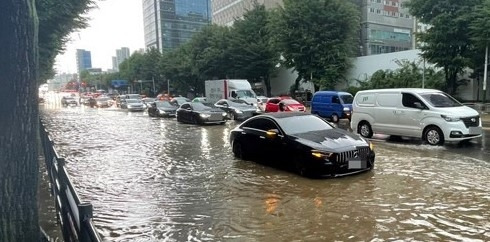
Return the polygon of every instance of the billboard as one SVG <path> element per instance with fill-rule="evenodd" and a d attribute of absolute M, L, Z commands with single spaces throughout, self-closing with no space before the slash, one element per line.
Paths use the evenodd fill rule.
<path fill-rule="evenodd" d="M 118 88 L 127 86 L 129 85 L 127 80 L 113 80 L 112 79 L 111 84 L 114 88 Z"/>

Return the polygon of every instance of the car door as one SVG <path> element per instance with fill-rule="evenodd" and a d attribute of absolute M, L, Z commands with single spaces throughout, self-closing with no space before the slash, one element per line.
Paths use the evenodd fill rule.
<path fill-rule="evenodd" d="M 399 128 L 401 135 L 405 136 L 416 137 L 422 137 L 423 129 L 425 125 L 422 124 L 423 120 L 428 114 L 428 107 L 424 102 L 414 95 L 410 93 L 402 93 L 402 104 L 400 108 L 397 113 L 398 119 Z"/>
<path fill-rule="evenodd" d="M 283 148 L 283 140 L 284 136 L 281 132 L 279 128 L 271 119 L 265 117 L 261 118 L 255 119 L 248 123 L 243 129 L 247 132 L 248 136 L 247 140 L 247 144 L 250 144 L 253 149 L 252 153 L 258 158 L 264 161 L 269 162 L 275 162 L 283 159 L 285 152 Z M 277 132 L 277 135 L 274 137 L 268 137 L 267 132 L 273 130 Z"/>
<path fill-rule="evenodd" d="M 381 133 L 391 135 L 401 135 L 399 126 L 398 121 L 399 116 L 396 114 L 399 112 L 399 108 L 401 104 L 401 97 L 400 93 L 392 92 L 394 93 L 381 93 L 377 94 L 376 99 L 376 106 L 374 110 L 374 119 L 375 121 L 371 124 L 372 128 L 375 133 Z"/>
<path fill-rule="evenodd" d="M 184 104 L 180 107 L 178 115 L 179 115 L 179 118 L 181 121 L 188 122 L 190 121 L 190 117 L 192 110 L 191 105 L 187 103 L 188 104 Z"/>
<path fill-rule="evenodd" d="M 267 102 L 266 107 L 266 112 L 277 112 L 279 111 L 279 107 L 278 105 L 281 100 L 282 99 L 271 99 Z"/>

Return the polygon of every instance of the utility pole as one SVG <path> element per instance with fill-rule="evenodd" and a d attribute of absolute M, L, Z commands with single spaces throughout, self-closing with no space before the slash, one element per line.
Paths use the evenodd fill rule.
<path fill-rule="evenodd" d="M 484 104 L 486 101 L 486 93 L 487 79 L 488 61 L 488 43 L 485 49 L 485 61 L 484 72 L 483 89 L 483 99 L 482 103 Z"/>
<path fill-rule="evenodd" d="M 423 77 L 422 84 L 422 88 L 425 88 L 425 74 L 426 68 L 425 64 L 426 64 L 425 58 L 423 58 Z"/>

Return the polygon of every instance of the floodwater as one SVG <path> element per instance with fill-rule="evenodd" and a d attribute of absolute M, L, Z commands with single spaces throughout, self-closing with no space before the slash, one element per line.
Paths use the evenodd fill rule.
<path fill-rule="evenodd" d="M 67 159 L 67 168 L 82 200 L 94 204 L 94 222 L 104 240 L 113 241 L 357 241 L 413 240 L 428 241 L 457 240 L 490 241 L 490 131 L 486 133 L 484 138 L 463 146 L 455 145 L 432 147 L 415 140 L 390 141 L 383 138 L 374 140 L 377 157 L 374 171 L 338 179 L 308 179 L 286 171 L 234 158 L 228 140 L 229 131 L 238 124 L 232 122 L 215 126 L 196 126 L 178 123 L 173 119 L 149 118 L 146 113 L 130 113 L 115 109 L 96 109 L 85 107 L 62 108 L 56 103 L 47 103 L 41 106 L 41 116 L 54 139 L 57 150 Z"/>

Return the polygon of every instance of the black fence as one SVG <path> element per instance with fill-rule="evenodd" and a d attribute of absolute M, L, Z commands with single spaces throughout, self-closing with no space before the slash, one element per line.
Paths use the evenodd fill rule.
<path fill-rule="evenodd" d="M 54 198 L 57 218 L 60 224 L 64 241 L 69 242 L 73 241 L 88 242 L 99 242 L 101 239 L 94 226 L 92 218 L 93 216 L 93 208 L 91 204 L 82 202 L 79 197 L 73 186 L 69 176 L 65 168 L 65 159 L 60 157 L 56 151 L 53 142 L 41 121 L 40 122 L 40 135 L 47 169 L 50 181 L 51 194 Z"/>

